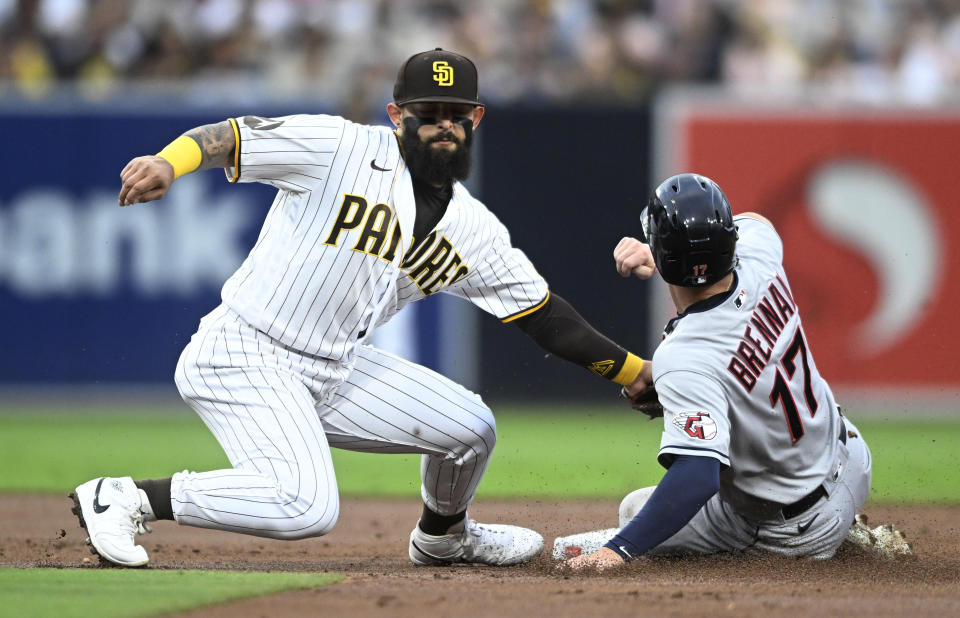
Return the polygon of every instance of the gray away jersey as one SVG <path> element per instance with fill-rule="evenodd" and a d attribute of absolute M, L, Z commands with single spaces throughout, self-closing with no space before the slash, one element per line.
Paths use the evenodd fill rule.
<path fill-rule="evenodd" d="M 782 242 L 773 227 L 749 217 L 736 217 L 739 233 L 737 252 L 739 258 L 734 286 L 729 293 L 698 303 L 668 324 L 663 340 L 653 356 L 653 377 L 664 412 L 664 428 L 658 460 L 667 466 L 675 455 L 709 456 L 722 462 L 720 497 L 735 506 L 756 504 L 756 499 L 783 504 L 791 504 L 818 487 L 829 473 L 838 447 L 839 418 L 833 394 L 817 370 L 782 264 Z"/>
<path fill-rule="evenodd" d="M 438 225 L 409 256 L 416 210 L 410 173 L 404 163 L 396 135 L 390 128 L 357 124 L 331 115 L 296 115 L 277 118 L 237 117 L 238 164 L 225 170 L 230 181 L 267 183 L 279 189 L 253 249 L 222 290 L 222 301 L 254 327 L 299 352 L 350 363 L 357 343 L 407 304 L 437 292 L 452 293 L 505 321 L 531 310 L 546 299 L 549 288 L 522 251 L 512 247 L 506 227 L 460 183 L 454 184 L 452 200 Z"/>

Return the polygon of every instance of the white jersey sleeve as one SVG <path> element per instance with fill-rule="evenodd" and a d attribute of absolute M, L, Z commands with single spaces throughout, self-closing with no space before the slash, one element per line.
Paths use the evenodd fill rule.
<path fill-rule="evenodd" d="M 507 323 L 531 312 L 546 302 L 548 295 L 548 284 L 521 250 L 512 246 L 508 230 L 489 210 L 487 224 L 493 227 L 493 237 L 480 260 L 474 265 L 469 274 L 450 288 L 449 292 L 469 301 L 481 309 Z"/>
<path fill-rule="evenodd" d="M 659 400 L 664 410 L 664 426 L 658 460 L 664 467 L 668 467 L 677 455 L 705 456 L 717 459 L 724 466 L 730 466 L 730 424 L 727 398 L 723 388 L 716 380 L 701 373 L 685 370 L 670 370 L 657 376 L 655 382 Z"/>
<path fill-rule="evenodd" d="M 237 157 L 233 164 L 224 171 L 231 182 L 259 182 L 296 193 L 310 190 L 325 183 L 348 121 L 340 117 L 321 115 L 292 115 L 275 118 L 267 118 L 256 116 L 245 116 L 233 119 L 236 124 L 237 135 Z"/>

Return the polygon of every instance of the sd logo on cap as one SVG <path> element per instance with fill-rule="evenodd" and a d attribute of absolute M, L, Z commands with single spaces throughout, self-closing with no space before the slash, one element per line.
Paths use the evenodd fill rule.
<path fill-rule="evenodd" d="M 478 80 L 477 69 L 472 61 L 461 55 L 439 48 L 433 50 L 416 54 L 407 59 L 400 68 L 394 88 L 394 102 L 398 105 L 423 102 L 438 102 L 463 103 L 479 106 L 483 105 L 478 96 Z"/>
<path fill-rule="evenodd" d="M 434 73 L 433 78 L 440 86 L 447 87 L 452 86 L 454 82 L 454 75 L 453 68 L 445 61 L 435 61 L 433 64 Z"/>

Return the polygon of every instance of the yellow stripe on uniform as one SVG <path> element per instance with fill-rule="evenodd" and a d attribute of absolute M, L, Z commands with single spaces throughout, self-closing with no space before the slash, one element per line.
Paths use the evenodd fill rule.
<path fill-rule="evenodd" d="M 239 156 L 241 143 L 238 125 L 234 118 L 228 118 L 234 133 L 235 139 L 235 151 L 233 164 L 234 172 L 233 176 L 229 178 L 229 182 L 237 182 L 240 174 L 240 169 Z"/>
<path fill-rule="evenodd" d="M 542 307 L 546 304 L 550 297 L 550 292 L 548 291 L 546 296 L 541 302 L 534 306 L 530 308 L 507 317 L 501 320 L 504 323 L 508 323 L 517 319 L 523 317 L 532 313 L 536 311 Z"/>
<path fill-rule="evenodd" d="M 170 163 L 174 170 L 174 179 L 178 178 L 197 169 L 200 165 L 202 160 L 202 153 L 199 145 L 193 138 L 182 135 L 162 149 L 157 155 Z"/>
<path fill-rule="evenodd" d="M 611 380 L 617 383 L 626 386 L 630 385 L 638 376 L 643 367 L 645 362 L 642 358 L 638 357 L 633 354 L 628 352 L 626 360 L 620 370 Z"/>

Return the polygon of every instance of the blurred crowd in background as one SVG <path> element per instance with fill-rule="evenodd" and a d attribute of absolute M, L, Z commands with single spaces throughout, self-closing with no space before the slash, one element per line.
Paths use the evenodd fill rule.
<path fill-rule="evenodd" d="M 634 103 L 647 100 L 659 88 L 673 82 L 729 85 L 734 91 L 775 94 L 811 92 L 869 103 L 938 104 L 952 99 L 960 81 L 960 0 L 107 0 L 0 0 L 0 95 L 43 99 L 68 87 L 90 98 L 118 95 L 136 88 L 173 87 L 199 99 L 308 98 L 355 109 L 378 108 L 389 100 L 398 65 L 410 54 L 438 46 L 464 53 L 476 61 L 481 71 L 481 97 L 489 103 L 588 102 Z"/>

